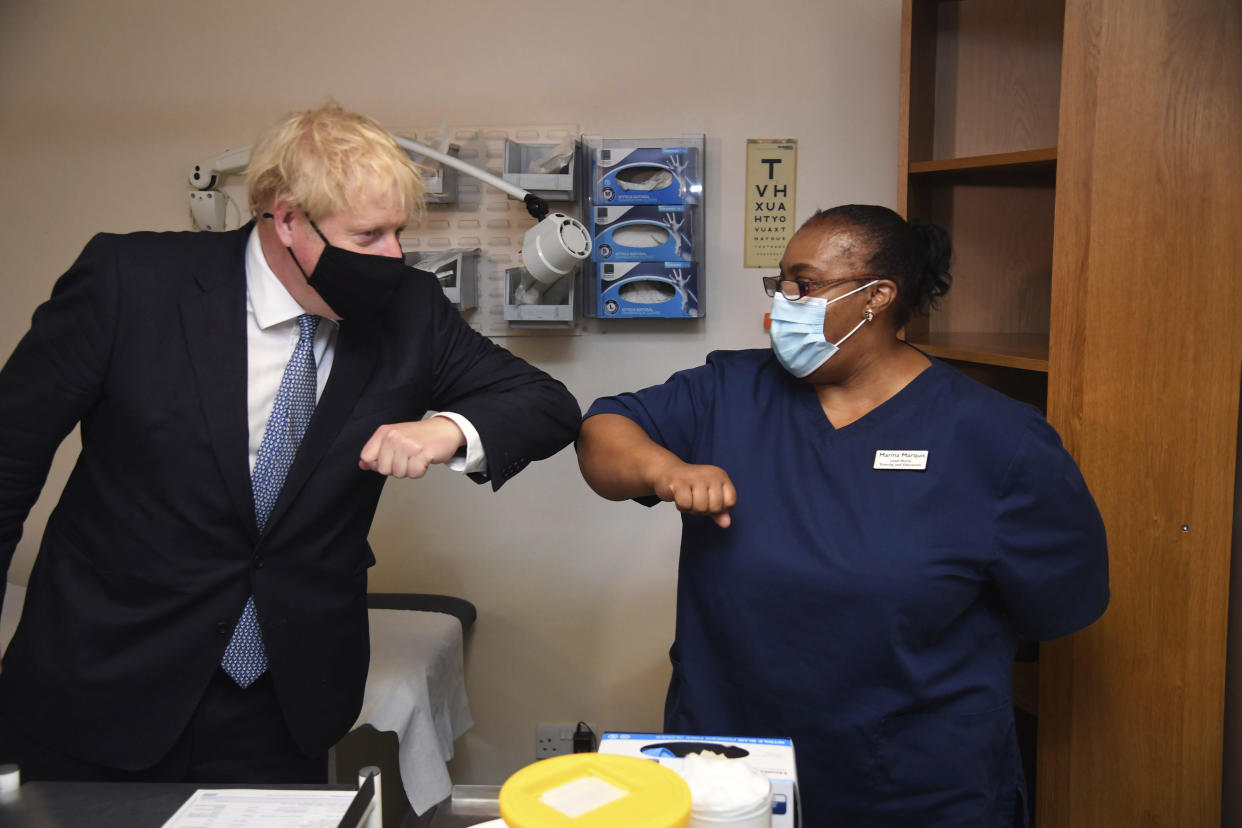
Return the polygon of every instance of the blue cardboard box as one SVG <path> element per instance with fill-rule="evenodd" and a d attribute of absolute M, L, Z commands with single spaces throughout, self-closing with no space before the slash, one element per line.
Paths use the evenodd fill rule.
<path fill-rule="evenodd" d="M 598 262 L 594 264 L 595 278 L 595 314 L 602 319 L 693 319 L 704 315 L 698 296 L 698 266 L 692 262 Z"/>
<path fill-rule="evenodd" d="M 698 267 L 693 263 L 674 261 L 664 262 L 595 263 L 592 267 L 596 276 L 592 293 L 595 298 L 594 314 L 601 318 L 696 318 L 703 315 L 698 295 Z"/>
<path fill-rule="evenodd" d="M 620 147 L 609 146 L 595 148 L 592 153 L 592 198 L 595 204 L 690 204 L 699 202 L 702 192 L 702 173 L 700 163 L 700 150 L 696 147 L 679 146 L 659 147 Z"/>
<path fill-rule="evenodd" d="M 697 259 L 694 243 L 695 223 L 694 208 L 683 205 L 641 205 L 637 206 L 595 206 L 590 213 L 590 230 L 593 242 L 591 258 L 597 262 L 653 262 L 676 261 L 689 262 Z"/>

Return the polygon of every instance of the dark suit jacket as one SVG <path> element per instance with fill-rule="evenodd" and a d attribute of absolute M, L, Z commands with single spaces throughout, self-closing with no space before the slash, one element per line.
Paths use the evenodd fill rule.
<path fill-rule="evenodd" d="M 375 561 L 366 539 L 385 477 L 358 469 L 359 450 L 380 424 L 416 420 L 428 409 L 457 411 L 480 433 L 493 487 L 568 444 L 576 434 L 580 408 L 564 386 L 467 327 L 429 274 L 412 271 L 387 312 L 372 321 L 341 323 L 332 371 L 264 533 L 257 532 L 248 468 L 244 251 L 251 227 L 228 233 L 148 233 L 95 236 L 34 316 L 32 326 L 0 374 L 0 561 L 6 571 L 27 514 L 44 483 L 55 449 L 75 424 L 81 423 L 82 452 L 46 528 L 28 586 L 25 609 L 0 674 L 0 709 L 20 728 L 76 758 L 133 770 L 156 762 L 174 743 L 217 666 L 246 598 L 254 593 L 276 692 L 295 740 L 309 754 L 322 753 L 349 729 L 360 709 L 369 656 L 366 592 L 367 568 Z"/>

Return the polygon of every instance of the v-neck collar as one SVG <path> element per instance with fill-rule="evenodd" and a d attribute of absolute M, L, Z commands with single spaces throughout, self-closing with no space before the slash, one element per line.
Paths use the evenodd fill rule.
<path fill-rule="evenodd" d="M 798 385 L 798 396 L 818 434 L 826 439 L 838 434 L 853 434 L 868 431 L 883 424 L 899 410 L 923 395 L 940 371 L 946 370 L 941 362 L 925 354 L 930 364 L 893 395 L 859 418 L 840 428 L 835 427 L 825 412 L 813 385 L 790 376 L 790 380 Z"/>

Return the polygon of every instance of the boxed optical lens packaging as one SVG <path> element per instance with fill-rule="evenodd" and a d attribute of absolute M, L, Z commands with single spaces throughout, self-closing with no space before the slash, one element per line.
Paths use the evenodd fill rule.
<path fill-rule="evenodd" d="M 767 775 L 773 786 L 771 828 L 794 828 L 797 797 L 797 778 L 793 743 L 789 739 L 637 733 L 627 732 L 605 732 L 601 738 L 597 752 L 635 757 L 658 762 L 674 758 L 681 759 L 689 754 L 710 752 L 731 759 L 742 759 L 754 770 Z"/>
<path fill-rule="evenodd" d="M 665 262 L 613 262 L 593 263 L 588 266 L 588 272 L 594 270 L 598 290 L 596 313 L 602 318 L 694 318 L 699 317 L 697 264 L 678 261 Z"/>
<path fill-rule="evenodd" d="M 693 261 L 695 251 L 694 241 L 695 231 L 692 210 L 685 205 L 645 205 L 641 206 L 596 206 L 591 209 L 592 261 L 627 261 L 634 262 Z"/>

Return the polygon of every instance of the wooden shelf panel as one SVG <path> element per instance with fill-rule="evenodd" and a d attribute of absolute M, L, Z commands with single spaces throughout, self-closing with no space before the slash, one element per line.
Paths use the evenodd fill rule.
<path fill-rule="evenodd" d="M 1057 152 L 1056 147 L 927 161 L 911 162 L 909 166 L 909 175 L 939 174 L 963 171 L 980 172 L 994 171 L 999 172 L 1055 171 Z"/>
<path fill-rule="evenodd" d="M 910 158 L 922 160 L 966 157 L 1028 150 L 1057 144 L 1065 0 L 994 0 L 930 4 L 915 0 L 913 12 L 912 97 L 911 115 Z"/>
<path fill-rule="evenodd" d="M 1048 335 L 1039 333 L 947 332 L 927 332 L 909 336 L 908 341 L 925 352 L 939 358 L 1032 371 L 1046 374 L 1048 370 Z"/>

